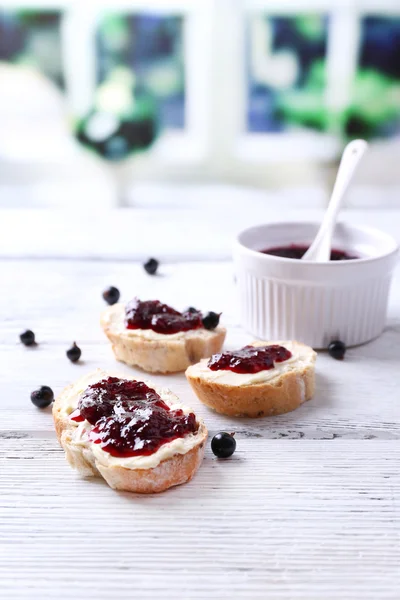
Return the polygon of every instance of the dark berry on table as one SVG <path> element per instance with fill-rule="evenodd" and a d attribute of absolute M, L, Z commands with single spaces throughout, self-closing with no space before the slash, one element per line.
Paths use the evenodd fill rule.
<path fill-rule="evenodd" d="M 336 341 L 333 341 L 329 344 L 328 349 L 329 355 L 333 358 L 337 360 L 343 360 L 346 352 L 346 347 L 345 343 L 339 340 L 334 340 Z"/>
<path fill-rule="evenodd" d="M 159 262 L 155 259 L 154 258 L 150 258 L 143 266 L 146 272 L 150 275 L 155 275 L 159 266 Z"/>
<path fill-rule="evenodd" d="M 219 314 L 212 311 L 211 311 L 206 314 L 206 315 L 202 320 L 203 325 L 205 329 L 212 330 L 216 328 L 218 326 L 220 318 L 220 312 Z"/>
<path fill-rule="evenodd" d="M 35 336 L 34 332 L 30 330 L 27 330 L 20 334 L 20 342 L 26 346 L 31 346 L 35 344 Z"/>
<path fill-rule="evenodd" d="M 184 310 L 184 311 L 182 312 L 191 314 L 199 312 L 201 311 L 199 311 L 195 308 L 191 306 L 190 306 Z"/>
<path fill-rule="evenodd" d="M 80 359 L 81 355 L 81 350 L 76 344 L 76 342 L 74 342 L 72 347 L 68 350 L 67 349 L 66 354 L 68 358 L 71 362 L 76 362 Z"/>
<path fill-rule="evenodd" d="M 118 288 L 112 286 L 108 288 L 103 292 L 103 299 L 110 305 L 112 305 L 118 302 L 120 297 L 120 293 L 118 289 Z"/>
<path fill-rule="evenodd" d="M 53 402 L 54 398 L 54 394 L 52 390 L 49 386 L 42 386 L 36 390 L 31 393 L 31 400 L 34 405 L 39 408 L 45 408 L 49 406 Z"/>
<path fill-rule="evenodd" d="M 234 434 L 230 434 L 226 432 L 220 432 L 214 436 L 211 442 L 211 447 L 213 454 L 219 458 L 227 458 L 231 456 L 235 452 L 236 446 L 236 441 L 234 437 Z"/>

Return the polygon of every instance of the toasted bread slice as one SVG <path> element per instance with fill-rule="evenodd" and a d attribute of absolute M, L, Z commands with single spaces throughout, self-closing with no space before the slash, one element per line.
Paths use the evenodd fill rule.
<path fill-rule="evenodd" d="M 139 367 L 145 371 L 155 373 L 171 373 L 183 371 L 190 365 L 219 352 L 223 345 L 227 329 L 219 326 L 215 330 L 197 329 L 170 335 L 156 333 L 151 330 L 129 330 L 124 327 L 125 308 L 123 304 L 119 303 L 107 308 L 101 316 L 101 325 L 106 335 L 111 342 L 113 351 L 116 359 L 129 365 Z"/>
<path fill-rule="evenodd" d="M 207 366 L 208 360 L 203 360 L 187 369 L 186 376 L 198 398 L 205 404 L 220 413 L 232 416 L 258 417 L 276 415 L 294 410 L 313 396 L 315 385 L 314 364 L 317 355 L 312 348 L 294 341 L 288 342 L 258 342 L 252 342 L 252 346 L 261 346 L 279 344 L 289 349 L 292 353 L 292 358 L 282 363 L 277 364 L 274 369 L 264 371 L 254 374 L 240 374 L 225 370 L 211 371 Z"/>
<path fill-rule="evenodd" d="M 109 486 L 115 489 L 146 494 L 164 491 L 169 488 L 190 481 L 200 466 L 204 455 L 205 445 L 208 433 L 205 424 L 198 418 L 199 427 L 197 433 L 186 436 L 163 445 L 154 453 L 148 456 L 140 456 L 121 458 L 112 456 L 98 445 L 88 440 L 87 432 L 93 427 L 86 421 L 76 423 L 68 417 L 77 407 L 79 398 L 87 386 L 107 377 L 111 374 L 97 370 L 65 388 L 55 401 L 53 407 L 53 416 L 58 439 L 65 452 L 68 462 L 84 477 L 103 477 Z M 167 389 L 158 389 L 148 383 L 170 407 L 182 409 L 186 413 L 190 411 L 180 403 L 177 397 Z M 123 379 L 130 379 L 124 375 Z"/>

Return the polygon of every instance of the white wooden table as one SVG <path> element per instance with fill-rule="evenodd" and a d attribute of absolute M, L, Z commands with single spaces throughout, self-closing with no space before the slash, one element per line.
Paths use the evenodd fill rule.
<path fill-rule="evenodd" d="M 228 327 L 227 347 L 241 346 L 250 339 L 238 326 L 229 244 L 234 233 L 244 225 L 282 217 L 277 210 L 261 205 L 253 208 L 236 205 L 235 214 L 186 208 L 141 208 L 88 217 L 43 211 L 0 211 L 0 375 L 0 597 L 6 599 L 202 599 L 398 600 L 400 596 L 400 370 L 400 272 L 396 272 L 386 332 L 373 343 L 349 350 L 345 362 L 338 362 L 321 353 L 317 363 L 317 392 L 314 399 L 293 413 L 264 420 L 234 419 L 218 416 L 199 403 L 181 375 L 152 377 L 155 382 L 172 388 L 206 420 L 211 435 L 220 430 L 236 431 L 237 451 L 231 459 L 219 462 L 207 447 L 204 464 L 192 483 L 149 497 L 113 492 L 102 480 L 80 480 L 68 466 L 55 438 L 50 410 L 39 411 L 30 403 L 30 391 L 42 384 L 50 385 L 56 393 L 75 378 L 97 367 L 114 369 L 117 365 L 97 322 L 104 304 L 100 292 L 110 284 L 119 287 L 124 301 L 136 294 L 143 298 L 159 298 L 179 307 L 191 304 L 206 310 L 223 310 L 223 321 Z M 398 234 L 400 210 L 385 213 L 349 211 L 347 220 L 371 223 Z M 141 258 L 153 254 L 163 261 L 159 277 L 149 277 L 140 266 Z M 35 331 L 39 345 L 32 350 L 18 344 L 18 334 L 27 327 Z M 83 350 L 82 361 L 74 366 L 65 358 L 65 351 L 75 339 Z M 287 212 L 286 218 L 318 218 L 318 211 Z M 126 366 L 118 365 L 120 372 L 133 372 Z"/>

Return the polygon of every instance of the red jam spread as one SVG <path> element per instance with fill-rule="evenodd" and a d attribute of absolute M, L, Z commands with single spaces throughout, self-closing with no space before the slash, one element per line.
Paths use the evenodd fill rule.
<path fill-rule="evenodd" d="M 136 298 L 125 307 L 125 325 L 127 329 L 142 329 L 146 330 L 150 329 L 161 334 L 172 334 L 202 328 L 202 312 L 195 310 L 188 310 L 182 313 L 177 311 L 171 307 L 156 300 L 150 301 L 141 301 Z"/>
<path fill-rule="evenodd" d="M 224 370 L 229 370 L 234 372 L 243 374 L 252 373 L 257 373 L 264 370 L 269 370 L 274 368 L 274 363 L 279 363 L 287 360 L 292 357 L 292 353 L 284 347 L 277 345 L 271 345 L 267 346 L 248 346 L 236 351 L 228 351 L 220 354 L 216 354 L 212 356 L 207 365 L 209 369 L 213 371 Z"/>
<path fill-rule="evenodd" d="M 128 457 L 153 454 L 164 444 L 197 432 L 198 426 L 194 413 L 185 414 L 182 410 L 172 410 L 161 398 L 156 391 L 150 388 L 144 383 L 139 381 L 122 379 L 115 377 L 109 377 L 89 386 L 79 400 L 77 409 L 69 417 L 78 422 L 86 419 L 93 427 L 89 433 L 89 438 L 92 442 L 100 444 L 103 450 L 116 457 Z"/>
<path fill-rule="evenodd" d="M 279 247 L 272 247 L 261 251 L 262 253 L 276 256 L 281 257 L 295 259 L 301 259 L 305 253 L 308 249 L 308 245 L 289 244 L 291 245 Z M 332 249 L 331 252 L 330 260 L 334 261 L 353 260 L 358 258 L 357 256 L 351 255 L 344 251 L 336 249 Z"/>

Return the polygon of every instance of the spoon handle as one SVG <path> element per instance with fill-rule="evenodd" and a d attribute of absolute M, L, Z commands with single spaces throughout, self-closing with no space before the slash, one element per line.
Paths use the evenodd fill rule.
<path fill-rule="evenodd" d="M 365 140 L 359 139 L 351 142 L 347 145 L 343 153 L 335 183 L 329 204 L 322 222 L 317 234 L 312 244 L 305 254 L 303 258 L 307 260 L 328 261 L 330 256 L 331 243 L 331 239 L 336 222 L 337 215 L 340 209 L 344 195 L 353 176 L 354 172 L 368 145 Z"/>
<path fill-rule="evenodd" d="M 366 141 L 361 139 L 352 141 L 348 144 L 343 153 L 328 209 L 323 222 L 332 220 L 332 218 L 336 218 L 338 211 L 340 207 L 342 198 L 346 192 L 355 170 L 368 145 Z"/>

